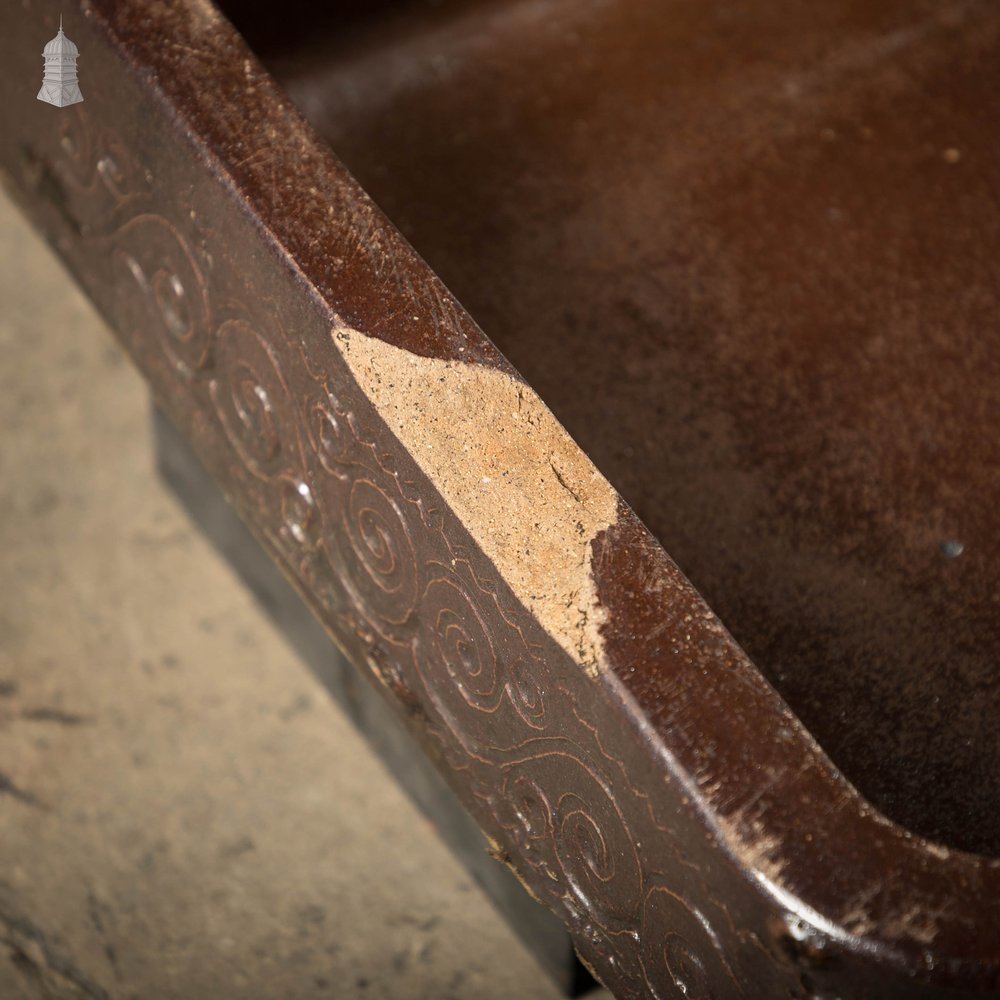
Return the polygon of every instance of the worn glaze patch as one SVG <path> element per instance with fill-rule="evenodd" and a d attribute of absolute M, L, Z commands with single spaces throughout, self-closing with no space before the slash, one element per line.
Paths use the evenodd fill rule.
<path fill-rule="evenodd" d="M 602 614 L 591 570 L 591 542 L 616 519 L 617 494 L 530 388 L 503 372 L 480 365 L 422 357 L 338 324 L 331 333 L 356 380 L 396 435 L 503 576 L 515 594 L 556 641 L 594 677 L 603 667 Z"/>

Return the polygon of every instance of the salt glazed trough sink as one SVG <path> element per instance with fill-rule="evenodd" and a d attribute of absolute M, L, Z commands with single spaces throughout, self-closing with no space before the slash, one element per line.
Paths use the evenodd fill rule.
<path fill-rule="evenodd" d="M 921 998 L 1000 993 L 1000 340 L 1000 6 L 989 0 L 746 0 L 349 0 L 334 4 L 149 0 L 23 0 L 0 10 L 0 166 L 4 183 L 108 320 L 169 420 L 350 661 L 379 688 L 523 887 L 564 923 L 582 960 L 617 997 Z M 61 108 L 37 101 L 43 44 L 57 33 L 60 14 L 79 55 L 80 102 Z"/>

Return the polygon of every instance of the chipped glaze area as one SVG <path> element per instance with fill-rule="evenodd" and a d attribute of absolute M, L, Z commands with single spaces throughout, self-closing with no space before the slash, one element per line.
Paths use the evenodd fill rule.
<path fill-rule="evenodd" d="M 351 372 L 396 437 L 404 445 L 519 598 L 561 647 L 594 677 L 606 666 L 600 629 L 603 619 L 591 568 L 592 541 L 616 520 L 618 499 L 613 489 L 530 388 L 505 372 L 480 365 L 419 356 L 338 323 L 331 333 Z"/>

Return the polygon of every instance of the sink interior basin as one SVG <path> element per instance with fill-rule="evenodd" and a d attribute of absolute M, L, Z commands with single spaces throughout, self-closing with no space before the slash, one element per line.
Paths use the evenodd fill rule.
<path fill-rule="evenodd" d="M 293 2 L 228 4 L 228 14 L 307 118 L 633 507 L 844 774 L 877 808 L 916 833 L 970 852 L 1000 854 L 1000 539 L 994 514 L 1000 504 L 1000 343 L 1000 171 L 996 111 L 1000 82 L 1000 8 L 989 2 L 751 0 L 740 5 L 714 0 L 419 0 L 337 4 L 324 13 Z"/>

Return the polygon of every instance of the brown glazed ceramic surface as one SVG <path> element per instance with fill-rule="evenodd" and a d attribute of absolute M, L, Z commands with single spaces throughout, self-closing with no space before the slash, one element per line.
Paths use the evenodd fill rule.
<path fill-rule="evenodd" d="M 923 997 L 1000 992 L 1000 902 L 996 649 L 995 411 L 997 10 L 993 4 L 644 3 L 608 0 L 348 4 L 310 21 L 307 7 L 233 11 L 283 87 L 210 3 L 91 0 L 66 15 L 66 32 L 79 45 L 84 104 L 62 111 L 35 104 L 40 49 L 59 15 L 31 4 L 2 12 L 2 177 L 118 331 L 157 397 L 267 549 L 357 665 L 380 683 L 524 885 L 566 921 L 581 954 L 617 996 Z M 499 352 L 392 224 L 397 223 L 517 367 Z M 383 215 L 293 106 L 289 93 L 388 213 Z M 652 529 L 652 534 L 556 423 L 539 394 Z"/>

